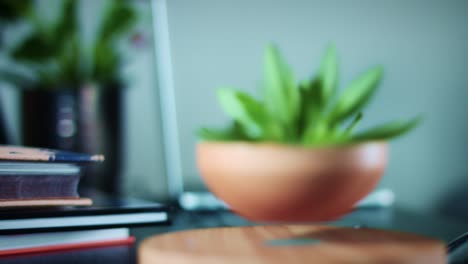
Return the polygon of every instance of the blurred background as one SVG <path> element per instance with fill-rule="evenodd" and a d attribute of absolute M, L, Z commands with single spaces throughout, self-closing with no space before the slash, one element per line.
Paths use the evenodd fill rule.
<path fill-rule="evenodd" d="M 397 205 L 412 210 L 468 219 L 468 124 L 465 120 L 468 110 L 465 102 L 468 97 L 468 37 L 467 22 L 468 2 L 463 0 L 437 1 L 412 0 L 408 1 L 381 1 L 297 0 L 285 1 L 255 0 L 243 1 L 209 0 L 190 1 L 174 0 L 94 1 L 36 0 L 30 8 L 11 4 L 27 2 L 2 0 L 0 79 L 1 143 L 34 145 L 64 148 L 87 152 L 102 151 L 108 156 L 108 166 L 88 173 L 86 182 L 108 191 L 163 201 L 173 200 L 184 191 L 206 191 L 196 169 L 194 149 L 197 140 L 195 132 L 200 126 L 223 126 L 227 120 L 216 101 L 215 89 L 226 85 L 240 88 L 259 95 L 263 49 L 269 41 L 277 44 L 298 78 L 308 77 L 317 70 L 322 55 L 328 43 L 334 43 L 338 52 L 340 65 L 340 87 L 344 86 L 360 73 L 374 64 L 383 64 L 385 71 L 384 80 L 375 97 L 364 113 L 361 129 L 396 118 L 424 114 L 424 123 L 408 135 L 391 142 L 389 166 L 379 187 L 394 190 Z M 43 133 L 45 127 L 56 127 L 55 131 Z"/>

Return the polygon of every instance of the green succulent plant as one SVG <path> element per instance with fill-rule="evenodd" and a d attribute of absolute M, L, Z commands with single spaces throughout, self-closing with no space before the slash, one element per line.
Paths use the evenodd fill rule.
<path fill-rule="evenodd" d="M 296 144 L 311 147 L 317 146 L 351 144 L 365 141 L 386 140 L 402 135 L 416 126 L 421 120 L 420 116 L 407 120 L 395 121 L 380 125 L 358 133 L 354 133 L 355 128 L 363 116 L 362 109 L 370 100 L 382 78 L 383 70 L 381 66 L 374 66 L 355 79 L 351 83 L 342 93 L 338 95 L 338 65 L 335 47 L 330 45 L 322 59 L 320 67 L 317 73 L 313 78 L 296 82 L 292 72 L 274 45 L 267 45 L 264 57 L 263 79 L 264 99 L 259 100 L 244 92 L 229 88 L 220 88 L 217 92 L 218 99 L 223 109 L 233 120 L 227 129 L 215 129 L 203 128 L 198 131 L 199 139 L 206 141 L 233 141 L 274 142 L 288 144 Z"/>

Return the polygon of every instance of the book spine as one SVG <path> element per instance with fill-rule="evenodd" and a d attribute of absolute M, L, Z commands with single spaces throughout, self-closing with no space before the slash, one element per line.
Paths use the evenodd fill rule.
<path fill-rule="evenodd" d="M 0 200 L 23 199 L 50 198 L 78 198 L 78 186 L 80 178 L 79 174 L 74 175 L 33 175 L 35 176 L 27 175 L 4 175 L 0 176 Z"/>

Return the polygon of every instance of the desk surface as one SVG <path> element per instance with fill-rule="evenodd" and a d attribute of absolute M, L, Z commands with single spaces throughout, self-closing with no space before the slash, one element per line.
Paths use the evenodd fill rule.
<path fill-rule="evenodd" d="M 154 236 L 140 243 L 138 250 L 138 256 L 140 264 L 166 263 L 191 264 L 215 264 L 219 263 L 228 264 L 248 263 L 253 264 L 294 264 L 301 264 L 311 260 L 315 263 L 339 264 L 346 263 L 412 263 L 441 264 L 446 263 L 446 248 L 444 243 L 438 240 L 404 232 L 387 231 L 380 229 L 343 227 L 306 224 L 308 225 L 267 225 L 261 226 L 206 228 L 167 233 Z"/>
<path fill-rule="evenodd" d="M 198 228 L 232 226 L 249 226 L 254 224 L 227 211 L 205 212 L 188 212 L 180 211 L 174 214 L 173 225 L 164 227 L 143 227 L 131 229 L 131 232 L 137 239 L 134 247 L 115 247 L 65 252 L 0 258 L 0 263 L 45 263 L 49 264 L 64 263 L 136 263 L 136 257 L 135 248 L 142 240 L 152 235 L 183 230 Z M 401 209 L 361 209 L 350 214 L 338 221 L 329 224 L 341 226 L 354 226 L 358 225 L 389 230 L 394 230 L 405 231 L 437 238 L 447 242 L 468 230 L 468 224 L 453 220 L 434 216 L 417 214 Z"/>

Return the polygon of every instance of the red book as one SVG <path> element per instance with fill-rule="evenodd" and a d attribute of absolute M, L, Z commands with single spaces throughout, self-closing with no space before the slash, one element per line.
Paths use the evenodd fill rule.
<path fill-rule="evenodd" d="M 52 252 L 72 250 L 79 250 L 93 248 L 129 245 L 133 244 L 135 239 L 133 236 L 129 236 L 129 232 L 128 228 L 116 228 L 112 229 L 92 230 L 81 231 L 59 232 L 29 234 L 9 235 L 0 235 L 0 256 L 6 256 L 26 254 Z"/>

